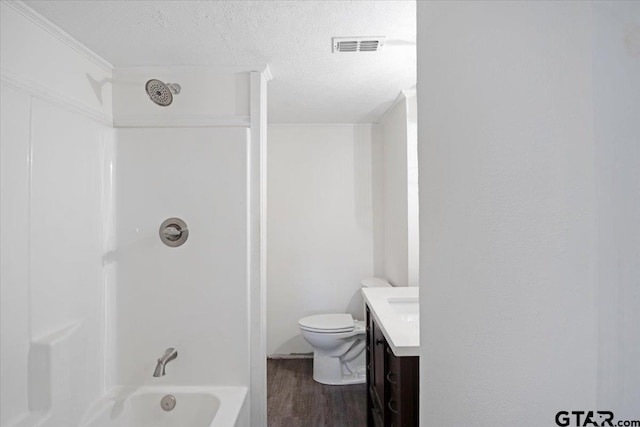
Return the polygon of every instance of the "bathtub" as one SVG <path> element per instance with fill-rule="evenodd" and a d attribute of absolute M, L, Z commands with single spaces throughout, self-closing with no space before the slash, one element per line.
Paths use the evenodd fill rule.
<path fill-rule="evenodd" d="M 247 393 L 247 387 L 214 387 L 166 386 L 121 387 L 115 389 L 95 403 L 84 418 L 78 427 L 236 427 Z M 174 395 L 176 402 L 175 407 L 170 411 L 163 410 L 160 404 L 162 398 L 167 395 Z"/>

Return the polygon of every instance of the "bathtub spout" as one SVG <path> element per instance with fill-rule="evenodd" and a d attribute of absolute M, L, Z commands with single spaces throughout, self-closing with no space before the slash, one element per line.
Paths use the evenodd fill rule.
<path fill-rule="evenodd" d="M 153 376 L 156 377 L 160 377 L 165 375 L 165 365 L 169 362 L 177 358 L 178 354 L 176 348 L 168 348 L 165 352 L 163 356 L 157 360 L 157 364 Z"/>

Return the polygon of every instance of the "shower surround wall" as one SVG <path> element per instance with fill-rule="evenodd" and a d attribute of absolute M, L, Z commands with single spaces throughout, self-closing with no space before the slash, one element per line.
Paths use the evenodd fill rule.
<path fill-rule="evenodd" d="M 79 425 L 89 408 L 114 386 L 122 384 L 154 384 L 251 385 L 238 426 L 266 424 L 265 352 L 263 342 L 263 273 L 259 226 L 263 214 L 261 181 L 264 171 L 266 75 L 260 71 L 195 69 L 113 69 L 110 64 L 22 3 L 1 1 L 1 141 L 0 364 L 1 370 L 0 419 L 1 427 L 54 427 Z M 143 87 L 149 77 L 181 82 L 183 91 L 166 110 L 149 102 Z M 157 227 L 168 216 L 181 216 L 192 229 L 188 242 L 178 249 L 160 245 Z M 166 378 L 151 377 L 156 358 L 171 344 L 179 350 L 179 357 L 168 365 Z"/>
<path fill-rule="evenodd" d="M 26 426 L 77 426 L 87 407 L 103 394 L 104 387 L 103 293 L 105 277 L 103 266 L 109 210 L 109 164 L 113 130 L 111 126 L 111 86 L 103 83 L 111 78 L 112 66 L 22 4 L 2 1 L 0 5 L 1 33 L 0 61 L 1 67 L 1 195 L 0 360 L 1 374 L 0 403 L 0 425 L 9 427 Z"/>
<path fill-rule="evenodd" d="M 109 380 L 113 385 L 229 385 L 249 387 L 251 382 L 251 315 L 250 310 L 252 249 L 257 245 L 251 238 L 251 194 L 252 136 L 251 94 L 253 74 L 249 72 L 218 72 L 204 68 L 154 68 L 117 68 L 114 72 L 114 123 L 117 128 L 116 159 L 116 248 L 112 256 L 116 272 L 114 287 L 109 291 L 109 312 L 114 314 L 107 327 L 110 353 Z M 143 88 L 149 78 L 179 83 L 183 88 L 170 107 L 160 107 L 150 101 Z M 160 223 L 173 216 L 186 221 L 190 234 L 183 246 L 167 247 L 159 238 Z M 169 346 L 177 348 L 178 358 L 167 365 L 165 377 L 151 377 L 157 360 Z M 249 423 L 250 398 L 246 399 L 240 426 Z"/>
<path fill-rule="evenodd" d="M 247 233 L 248 203 L 247 197 L 248 131 L 242 128 L 148 128 L 144 129 L 118 129 L 116 170 L 117 182 L 117 248 L 115 254 L 117 269 L 115 304 L 115 384 L 132 385 L 178 384 L 183 385 L 248 385 L 249 374 L 248 321 Z M 170 216 L 185 220 L 189 230 L 188 240 L 182 246 L 173 248 L 161 242 L 158 231 L 160 224 Z M 157 360 L 169 346 L 178 349 L 178 358 L 167 365 L 167 375 L 160 378 L 151 377 Z"/>

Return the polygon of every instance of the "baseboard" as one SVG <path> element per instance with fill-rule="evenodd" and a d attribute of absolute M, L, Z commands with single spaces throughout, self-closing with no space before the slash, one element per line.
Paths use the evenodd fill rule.
<path fill-rule="evenodd" d="M 292 354 L 275 354 L 269 355 L 268 354 L 267 359 L 312 359 L 313 357 L 313 353 L 294 353 Z"/>

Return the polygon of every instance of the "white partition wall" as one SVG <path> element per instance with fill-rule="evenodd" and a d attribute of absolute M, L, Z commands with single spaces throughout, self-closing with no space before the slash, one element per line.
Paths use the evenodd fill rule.
<path fill-rule="evenodd" d="M 640 353 L 638 272 L 640 217 L 638 113 L 640 109 L 639 2 L 483 2 L 418 2 L 418 64 L 421 248 L 421 425 L 510 426 L 516 425 L 539 426 L 553 424 L 557 411 L 612 410 L 618 420 L 637 420 L 640 391 Z"/>
<path fill-rule="evenodd" d="M 384 277 L 395 286 L 418 286 L 419 252 L 418 187 L 416 101 L 415 91 L 403 91 L 398 97 L 395 103 L 387 112 L 377 127 L 382 145 L 382 170 L 376 172 L 382 176 L 384 237 L 383 249 L 384 253 Z"/>
<path fill-rule="evenodd" d="M 640 122 L 638 115 L 640 108 L 640 4 L 636 2 L 597 2 L 593 8 L 593 35 L 594 122 L 596 183 L 598 252 L 598 407 L 609 408 L 616 413 L 616 419 L 636 420 L 640 418 L 638 407 L 640 400 L 640 320 L 640 213 Z"/>

